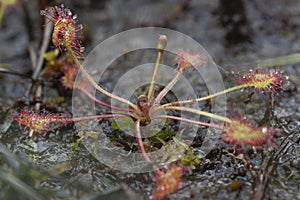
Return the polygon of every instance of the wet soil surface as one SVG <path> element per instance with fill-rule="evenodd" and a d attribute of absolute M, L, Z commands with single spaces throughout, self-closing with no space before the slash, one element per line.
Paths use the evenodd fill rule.
<path fill-rule="evenodd" d="M 43 20 L 39 15 L 39 10 L 46 5 L 51 6 L 65 3 L 78 17 L 84 28 L 84 45 L 86 49 L 85 55 L 101 42 L 112 35 L 132 28 L 154 26 L 176 30 L 192 37 L 204 47 L 218 65 L 229 71 L 237 72 L 257 68 L 254 64 L 261 60 L 300 52 L 300 2 L 296 0 L 286 1 L 277 0 L 271 1 L 250 1 L 236 0 L 228 2 L 224 0 L 200 1 L 171 0 L 163 1 L 101 1 L 92 0 L 80 1 L 44 1 L 24 1 L 7 9 L 0 25 L 0 88 L 1 92 L 0 103 L 0 199 L 148 199 L 154 186 L 153 173 L 127 173 L 112 169 L 97 160 L 79 141 L 78 131 L 71 125 L 61 126 L 57 125 L 45 135 L 30 137 L 28 130 L 18 127 L 12 116 L 20 107 L 35 108 L 36 104 L 41 104 L 41 109 L 72 116 L 72 93 L 64 89 L 55 78 L 42 78 L 43 84 L 30 80 L 43 37 Z M 228 110 L 242 109 L 250 119 L 258 124 L 265 123 L 279 130 L 273 137 L 276 148 L 267 146 L 256 148 L 230 146 L 221 141 L 212 151 L 203 158 L 201 164 L 193 171 L 184 175 L 181 189 L 165 198 L 168 199 L 300 199 L 299 189 L 300 181 L 300 70 L 299 64 L 279 66 L 289 78 L 290 83 L 286 91 L 272 96 L 255 93 L 249 101 L 249 90 L 231 94 L 227 97 Z M 142 57 L 141 61 L 155 62 L 155 57 L 150 53 Z M 109 77 L 100 83 L 109 89 L 114 78 Z M 36 96 L 38 85 L 42 86 L 42 97 Z M 134 140 L 120 134 L 119 140 L 131 140 L 134 145 Z M 223 73 L 225 86 L 229 87 L 231 83 Z M 110 124 L 105 121 L 101 124 L 106 127 L 106 131 L 111 129 Z M 138 54 L 125 61 L 129 66 Z M 205 95 L 205 90 L 199 90 L 199 96 Z M 136 145 L 128 146 L 127 150 L 131 148 L 136 151 Z M 12 71 L 23 75 L 12 75 Z M 203 136 L 199 130 L 199 141 Z M 116 66 L 125 64 L 119 61 Z M 193 145 L 197 146 L 197 138 Z"/>

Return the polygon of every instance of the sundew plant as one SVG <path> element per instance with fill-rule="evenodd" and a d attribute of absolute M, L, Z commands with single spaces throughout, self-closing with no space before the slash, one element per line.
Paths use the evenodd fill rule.
<path fill-rule="evenodd" d="M 179 145 L 182 145 L 186 156 L 172 160 L 172 162 L 163 168 L 159 166 L 149 157 L 147 149 L 145 146 L 149 146 L 149 141 L 144 140 L 141 127 L 156 119 L 164 119 L 166 126 L 164 130 L 168 130 L 170 135 L 172 135 L 167 126 L 168 119 L 188 123 L 202 127 L 211 127 L 222 131 L 219 137 L 226 143 L 230 145 L 247 146 L 252 146 L 256 148 L 262 148 L 266 147 L 277 148 L 273 136 L 279 130 L 272 128 L 269 124 L 257 125 L 247 119 L 247 117 L 240 114 L 235 117 L 222 116 L 211 112 L 193 108 L 188 105 L 200 102 L 209 101 L 217 97 L 228 93 L 245 89 L 252 90 L 263 95 L 278 95 L 280 91 L 284 90 L 284 86 L 287 82 L 287 78 L 281 70 L 273 69 L 253 69 L 248 72 L 238 73 L 227 77 L 231 78 L 236 85 L 219 92 L 198 98 L 162 103 L 166 96 L 178 82 L 186 69 L 203 67 L 207 61 L 206 56 L 187 50 L 179 50 L 174 59 L 177 71 L 172 80 L 159 91 L 155 91 L 157 87 L 157 78 L 160 72 L 160 67 L 166 46 L 168 45 L 168 39 L 166 35 L 157 35 L 157 57 L 153 71 L 152 81 L 146 94 L 139 95 L 135 103 L 114 94 L 102 87 L 96 82 L 91 77 L 87 70 L 82 66 L 81 61 L 85 50 L 81 43 L 83 26 L 78 23 L 78 18 L 67 8 L 63 5 L 53 7 L 50 9 L 43 10 L 39 13 L 49 20 L 54 26 L 51 38 L 52 44 L 62 52 L 67 52 L 72 64 L 65 66 L 60 70 L 64 74 L 61 80 L 61 84 L 67 89 L 75 89 L 80 91 L 89 97 L 96 104 L 109 109 L 114 112 L 102 113 L 99 115 L 75 117 L 67 117 L 62 114 L 53 113 L 44 111 L 44 112 L 37 113 L 29 109 L 24 108 L 15 114 L 15 119 L 19 125 L 25 126 L 34 132 L 34 136 L 45 134 L 51 129 L 53 124 L 64 124 L 82 121 L 87 121 L 93 119 L 97 119 L 101 120 L 105 119 L 122 120 L 130 119 L 134 122 L 133 127 L 138 150 L 142 154 L 144 161 L 153 164 L 155 186 L 152 193 L 151 199 L 161 199 L 174 192 L 182 187 L 181 177 L 185 172 L 189 172 L 199 165 L 201 158 L 195 151 L 190 152 L 189 147 L 185 146 L 178 141 L 174 141 Z M 176 115 L 172 115 L 170 111 L 176 111 L 189 113 L 214 119 L 214 123 L 210 123 L 186 118 Z M 114 106 L 95 97 L 89 90 L 92 86 L 98 92 L 116 101 L 128 106 L 128 108 Z M 79 70 L 84 75 L 79 84 L 74 84 L 75 79 Z M 156 148 L 162 148 L 167 140 L 165 136 L 158 139 L 162 146 Z M 172 141 L 172 136 L 167 138 Z"/>

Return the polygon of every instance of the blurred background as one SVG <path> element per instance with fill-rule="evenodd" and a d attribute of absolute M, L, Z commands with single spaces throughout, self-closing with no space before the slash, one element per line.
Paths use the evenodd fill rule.
<path fill-rule="evenodd" d="M 235 0 L 229 2 L 224 0 L 198 1 L 187 0 L 145 1 L 132 0 L 124 2 L 115 0 L 109 1 L 86 0 L 82 1 L 72 0 L 61 1 L 57 0 L 49 1 L 43 0 L 35 1 L 17 0 L 15 4 L 6 6 L 2 16 L 0 34 L 0 60 L 2 69 L 9 64 L 16 71 L 26 74 L 30 74 L 32 70 L 32 64 L 33 54 L 38 55 L 42 40 L 44 19 L 39 14 L 39 10 L 49 6 L 58 5 L 63 3 L 78 15 L 79 21 L 84 27 L 84 45 L 86 49 L 85 55 L 103 40 L 122 31 L 138 27 L 153 26 L 169 28 L 183 33 L 190 36 L 201 44 L 208 52 L 219 66 L 238 66 L 249 63 L 253 63 L 258 60 L 291 54 L 299 52 L 299 23 L 300 3 L 295 0 L 275 0 L 271 3 L 267 1 L 258 1 Z M 1 84 L 2 96 L 6 96 L 5 100 L 1 99 L 0 103 L 10 105 L 15 98 L 21 96 L 25 89 L 23 84 L 16 83 L 9 86 Z"/>

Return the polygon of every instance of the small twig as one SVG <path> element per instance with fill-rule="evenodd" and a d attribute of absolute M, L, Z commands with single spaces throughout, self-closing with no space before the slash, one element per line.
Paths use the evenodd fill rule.
<path fill-rule="evenodd" d="M 38 61 L 36 58 L 36 54 L 35 54 L 33 49 L 31 48 L 29 48 L 30 55 L 33 71 L 34 69 L 34 72 L 31 79 L 35 81 L 39 79 L 41 70 L 44 62 L 44 58 L 43 56 L 45 53 L 49 45 L 49 40 L 52 30 L 53 26 L 52 23 L 46 23 L 49 21 L 45 20 L 45 26 L 42 43 L 39 53 Z M 42 96 L 42 87 L 39 81 L 35 83 L 37 83 L 37 86 L 35 92 L 35 96 L 39 98 L 43 97 Z M 41 104 L 36 102 L 35 106 L 35 110 L 39 112 Z M 32 137 L 34 133 L 32 129 L 28 135 Z M 31 87 L 32 88 L 33 84 Z"/>
<path fill-rule="evenodd" d="M 42 88 L 41 84 L 38 84 L 35 95 L 35 98 L 39 100 L 42 98 Z M 40 104 L 39 102 L 35 104 L 35 110 L 38 111 L 40 110 L 41 102 Z"/>
<path fill-rule="evenodd" d="M 29 53 L 30 59 L 32 66 L 33 70 L 35 67 L 36 65 L 37 67 L 37 56 L 35 51 L 32 45 L 33 44 L 30 44 L 28 49 Z"/>
<path fill-rule="evenodd" d="M 268 183 L 271 177 L 275 164 L 271 164 L 274 160 L 274 153 L 270 154 L 267 154 L 267 157 L 264 159 L 258 174 L 255 176 L 254 183 L 254 189 L 253 193 L 252 198 L 253 199 L 261 200 L 264 199 L 265 192 L 268 186 Z"/>
<path fill-rule="evenodd" d="M 32 79 L 29 75 L 22 73 L 11 70 L 10 68 L 13 68 L 13 66 L 6 64 L 0 64 L 0 73 L 6 73 L 6 74 L 18 76 L 26 78 Z"/>
<path fill-rule="evenodd" d="M 252 199 L 264 199 L 264 196 L 269 184 L 268 184 L 271 179 L 274 172 L 278 164 L 278 160 L 279 160 L 281 155 L 286 155 L 289 149 L 289 148 L 293 146 L 289 139 L 292 139 L 288 135 L 282 142 L 280 145 L 282 147 L 276 151 L 270 154 L 267 154 L 267 156 L 263 161 L 262 166 L 261 164 L 261 169 L 255 178 L 254 193 L 253 191 Z"/>
<path fill-rule="evenodd" d="M 34 72 L 32 77 L 35 81 L 38 78 L 43 64 L 44 59 L 43 55 L 44 55 L 49 45 L 49 40 L 52 30 L 53 26 L 52 23 L 46 23 L 49 21 L 45 20 L 45 27 L 43 37 L 42 44 L 39 53 L 39 58 L 36 66 L 33 66 L 34 70 Z"/>
<path fill-rule="evenodd" d="M 36 61 L 36 56 L 34 56 L 34 54 L 31 50 L 31 61 L 33 65 L 32 66 L 34 70 L 34 72 L 32 78 L 34 80 L 38 80 L 39 78 L 42 67 L 44 61 L 44 57 L 43 56 L 48 48 L 50 35 L 52 31 L 52 27 L 53 27 L 52 23 L 47 23 L 47 21 L 45 21 L 45 26 L 42 43 L 39 53 L 39 56 L 37 62 Z M 37 85 L 38 84 L 35 92 L 35 96 L 39 98 L 41 98 L 42 94 L 42 87 L 40 83 L 38 81 Z M 36 111 L 39 111 L 41 106 L 40 103 L 36 103 L 35 108 Z"/>
<path fill-rule="evenodd" d="M 32 49 L 30 47 L 29 50 L 32 66 L 32 68 L 34 72 L 31 78 L 33 81 L 28 92 L 28 94 L 34 93 L 33 92 L 32 90 L 35 83 L 38 79 L 41 71 L 44 60 L 43 54 L 44 55 L 47 49 L 49 44 L 49 40 L 52 30 L 53 26 L 52 23 L 48 23 L 47 19 L 46 21 L 45 19 L 45 26 L 42 43 L 39 53 L 39 57 L 37 62 L 36 55 Z"/>

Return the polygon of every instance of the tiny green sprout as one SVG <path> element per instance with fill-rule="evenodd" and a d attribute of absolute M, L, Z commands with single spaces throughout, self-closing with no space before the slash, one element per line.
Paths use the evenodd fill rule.
<path fill-rule="evenodd" d="M 173 137 L 173 140 L 169 141 L 167 145 L 162 146 L 161 149 L 164 153 L 162 157 L 161 159 L 160 157 L 160 162 L 164 164 L 169 164 L 175 162 L 177 162 L 184 154 L 188 149 L 189 148 L 187 144 L 184 143 L 179 141 L 176 137 Z"/>
<path fill-rule="evenodd" d="M 57 96 L 57 97 L 52 96 L 48 98 L 47 97 L 46 104 L 47 105 L 52 105 L 50 104 L 54 105 L 53 104 L 57 105 L 61 105 L 65 100 L 65 98 L 61 96 Z"/>
<path fill-rule="evenodd" d="M 204 153 L 200 150 L 193 148 L 190 147 L 185 151 L 180 160 L 181 164 L 185 166 L 190 166 L 192 170 L 196 169 L 196 167 L 200 165 L 202 160 L 204 156 Z"/>
<path fill-rule="evenodd" d="M 80 150 L 80 149 L 79 145 L 83 142 L 79 139 L 77 139 L 76 142 L 71 143 L 70 146 L 72 147 L 74 154 Z"/>
<path fill-rule="evenodd" d="M 165 129 L 157 131 L 155 133 L 151 135 L 149 139 L 155 144 L 155 143 L 164 144 L 165 144 L 167 140 L 173 138 L 175 135 L 176 137 L 177 131 L 172 131 L 169 126 L 169 119 L 166 119 L 165 122 Z M 175 139 L 176 141 L 176 138 Z"/>
<path fill-rule="evenodd" d="M 52 64 L 54 63 L 57 58 L 59 54 L 59 50 L 57 48 L 53 50 L 45 53 L 43 56 L 46 60 Z"/>

